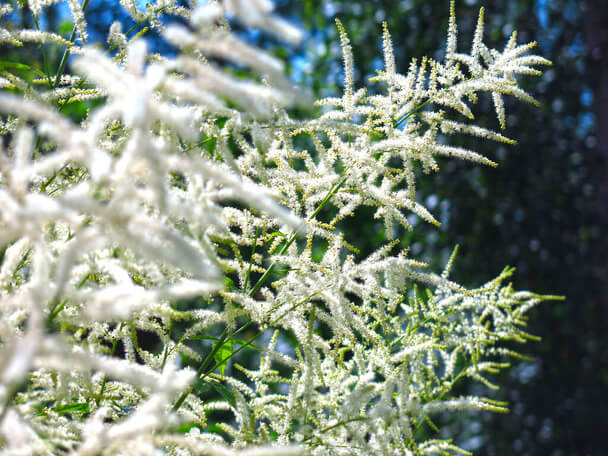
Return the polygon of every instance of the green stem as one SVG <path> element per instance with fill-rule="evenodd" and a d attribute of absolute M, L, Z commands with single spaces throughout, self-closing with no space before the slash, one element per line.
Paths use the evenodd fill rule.
<path fill-rule="evenodd" d="M 315 218 L 318 214 L 329 201 L 334 194 L 344 185 L 347 179 L 346 175 L 348 168 L 342 172 L 342 179 L 331 187 L 327 194 L 313 213 L 308 219 L 309 221 Z M 254 296 L 271 274 L 278 263 L 278 261 L 274 261 L 265 272 L 248 294 L 250 297 Z M 281 249 L 277 255 L 281 255 L 289 248 L 296 238 L 296 233 L 293 233 Z"/>
<path fill-rule="evenodd" d="M 58 67 L 54 80 L 52 84 L 49 78 L 49 83 L 52 89 L 57 87 L 59 85 L 60 79 L 64 72 L 67 64 L 68 58 L 70 54 L 70 46 L 66 46 Z M 73 43 L 76 37 L 76 26 L 74 25 L 69 41 Z M 88 0 L 84 0 L 82 6 L 83 15 L 88 5 Z"/>
<path fill-rule="evenodd" d="M 66 306 L 64 305 L 68 302 L 65 299 L 61 301 L 56 301 L 51 308 L 51 310 L 47 319 L 47 326 L 50 327 L 56 317 L 61 311 Z"/>
<path fill-rule="evenodd" d="M 208 367 L 216 354 L 222 346 L 224 342 L 233 338 L 252 324 L 252 320 L 251 319 L 228 337 L 228 327 L 225 328 L 212 349 L 205 358 L 199 367 L 196 374 L 196 379 L 204 380 L 217 366 L 221 365 L 246 347 L 250 346 L 254 341 L 262 335 L 265 331 L 260 331 L 249 339 L 230 355 L 216 363 L 212 367 Z M 268 327 L 274 326 L 284 317 L 289 313 L 305 303 L 313 297 L 322 292 L 324 290 L 318 290 L 300 301 L 294 304 L 281 315 L 271 322 Z M 180 408 L 185 400 L 192 390 L 194 386 L 190 386 L 178 399 L 175 403 L 172 409 L 174 413 Z M 280 304 L 271 308 L 271 312 L 280 306 Z"/>
<path fill-rule="evenodd" d="M 99 393 L 96 397 L 95 401 L 96 403 L 96 407 L 99 408 L 100 403 L 103 397 L 104 391 L 105 393 L 105 388 L 107 381 L 107 375 L 104 374 L 104 378 L 103 378 Z M 115 338 L 112 342 L 112 347 L 110 356 L 112 357 L 114 356 L 117 345 L 118 340 Z M 124 323 L 121 323 L 119 330 L 123 327 Z"/>
<path fill-rule="evenodd" d="M 67 299 L 59 301 L 55 300 L 55 302 L 51 305 L 51 309 L 49 313 L 49 317 L 47 319 L 47 327 L 50 327 L 54 320 L 57 316 L 63 309 L 67 303 Z M 76 286 L 76 289 L 80 289 L 91 277 L 91 274 L 86 274 Z"/>
<path fill-rule="evenodd" d="M 46 47 L 45 43 L 41 43 L 41 49 L 42 53 L 44 70 L 46 75 L 47 81 L 49 85 L 50 88 L 53 89 L 53 86 L 50 79 L 50 72 L 46 51 Z M 40 31 L 39 23 L 37 18 L 36 15 L 32 15 L 35 27 L 37 31 Z"/>
<path fill-rule="evenodd" d="M 347 420 L 341 421 L 330 426 L 324 428 L 319 431 L 320 434 L 323 434 L 338 427 L 343 426 L 352 422 L 363 421 L 367 420 L 367 418 L 365 417 L 357 417 Z M 313 438 L 313 436 L 309 436 L 303 440 L 305 442 Z"/>
<path fill-rule="evenodd" d="M 60 78 L 65 70 L 70 52 L 68 47 L 66 47 L 56 74 L 54 83 L 52 87 L 57 87 L 58 83 L 59 85 Z M 124 35 L 127 36 L 148 19 L 143 20 L 139 21 L 130 28 Z M 115 44 L 106 50 L 105 54 L 108 54 L 118 46 Z M 86 77 L 83 77 L 80 81 L 77 87 L 82 87 L 86 81 Z M 84 0 L 82 9 L 84 13 L 88 3 L 88 0 Z M 161 12 L 168 6 L 164 6 L 155 11 L 155 15 Z M 71 36 L 70 41 L 74 42 L 76 30 L 74 29 Z"/>
<path fill-rule="evenodd" d="M 257 227 L 254 241 L 250 257 L 248 270 L 247 270 L 245 282 L 243 288 L 244 292 L 247 293 L 247 290 L 250 278 L 251 271 L 253 263 L 253 259 L 257 245 L 257 242 L 259 234 L 259 227 Z"/>
<path fill-rule="evenodd" d="M 137 28 L 149 19 L 146 19 L 148 18 L 141 20 L 136 23 L 126 31 L 124 35 L 127 36 Z M 113 50 L 117 48 L 118 46 L 119 45 L 115 44 L 111 46 L 104 53 L 108 54 Z M 154 11 L 154 15 L 160 13 L 169 6 L 164 6 Z"/>
<path fill-rule="evenodd" d="M 165 365 L 169 355 L 171 351 L 168 347 L 168 344 L 165 344 L 162 363 L 161 364 L 161 370 L 164 370 Z M 171 338 L 173 327 L 173 323 L 171 322 L 169 326 L 169 335 L 168 333 L 169 338 Z"/>
<path fill-rule="evenodd" d="M 228 326 L 223 331 L 218 340 L 212 349 L 207 355 L 199 367 L 196 373 L 196 378 L 198 379 L 212 361 L 214 356 L 221 347 L 228 337 Z M 192 390 L 193 386 L 191 386 L 186 390 L 182 394 L 175 403 L 172 409 L 175 413 L 179 409 L 185 400 Z"/>
<path fill-rule="evenodd" d="M 413 115 L 417 114 L 420 110 L 433 101 L 433 98 L 429 98 L 429 99 L 417 106 L 413 109 L 404 115 L 396 121 L 395 120 L 394 128 L 398 128 L 403 122 Z"/>
<path fill-rule="evenodd" d="M 212 368 L 201 377 L 202 380 L 211 373 L 215 368 L 217 366 L 221 365 L 246 347 L 251 346 L 251 344 L 266 331 L 260 331 L 249 339 L 230 355 L 216 363 Z M 321 293 L 324 290 L 319 290 L 309 295 L 305 298 L 295 304 L 285 311 L 282 315 L 278 317 L 274 320 L 267 326 L 271 327 L 274 326 L 284 317 L 289 313 L 310 300 L 313 297 Z M 249 322 L 231 335 L 228 339 L 232 339 L 236 335 L 252 323 L 250 320 Z M 313 317 L 314 315 L 314 306 L 313 308 Z"/>
<path fill-rule="evenodd" d="M 225 341 L 230 339 L 252 324 L 252 319 L 228 337 L 227 336 L 227 326 L 223 331 L 213 348 L 207 355 L 197 370 L 196 377 L 203 379 L 218 365 L 220 365 L 225 361 L 248 345 L 260 336 L 262 332 L 259 333 L 225 359 L 211 367 L 211 369 L 205 371 L 210 364 L 218 350 L 222 347 Z M 344 185 L 347 179 L 347 175 L 348 167 L 342 172 L 342 179 L 332 186 L 317 208 L 311 215 L 308 220 L 314 219 L 337 191 Z M 265 282 L 273 271 L 278 262 L 274 261 L 269 267 L 255 285 L 248 293 L 249 297 L 253 297 Z M 177 400 L 172 409 L 175 413 L 180 408 L 185 400 L 192 390 L 191 385 Z M 269 326 L 273 326 L 289 312 L 309 299 L 320 292 L 320 291 L 308 296 L 305 300 L 295 304 L 282 315 L 273 321 Z M 296 233 L 293 233 L 279 252 L 279 256 L 283 253 L 292 245 L 296 238 Z"/>

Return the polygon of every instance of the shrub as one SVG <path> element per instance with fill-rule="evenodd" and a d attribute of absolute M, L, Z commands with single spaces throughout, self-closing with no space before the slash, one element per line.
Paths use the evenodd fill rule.
<path fill-rule="evenodd" d="M 526 311 L 547 297 L 515 289 L 504 281 L 513 273 L 510 267 L 478 289 L 468 289 L 448 279 L 455 253 L 440 275 L 430 272 L 393 239 L 396 225 L 412 229 L 412 216 L 437 225 L 437 220 L 417 199 L 416 175 L 437 170 L 440 157 L 459 158 L 496 167 L 493 161 L 472 151 L 448 145 L 450 136 L 463 133 L 505 143 L 515 142 L 495 131 L 474 125 L 471 107 L 483 91 L 492 95 L 500 128 L 505 129 L 504 94 L 537 104 L 517 83 L 517 74 L 541 74 L 533 67 L 550 62 L 527 54 L 534 44 L 517 45 L 515 32 L 502 52 L 483 44 L 483 8 L 469 54 L 459 53 L 453 3 L 444 62 L 413 59 L 406 75 L 396 73 L 388 27 L 384 25 L 384 68 L 374 79 L 384 90 L 372 96 L 353 86 L 353 62 L 347 31 L 337 22 L 344 58 L 345 83 L 342 97 L 318 100 L 322 113 L 305 121 L 290 115 L 290 108 L 308 102 L 284 75 L 284 63 L 234 34 L 226 17 L 294 43 L 301 39 L 300 31 L 273 15 L 269 3 L 261 0 L 212 2 L 191 10 L 171 0 L 160 0 L 141 11 L 132 2 L 120 1 L 139 26 L 150 25 L 181 51 L 174 57 L 148 53 L 140 32 L 130 39 L 117 22 L 110 28 L 107 53 L 86 46 L 85 2 L 69 1 L 75 24 L 70 38 L 38 29 L 38 19 L 53 0 L 28 2 L 37 30 L 18 30 L 6 18 L 0 30 L 0 42 L 18 46 L 40 42 L 46 66 L 43 71 L 23 63 L 5 63 L 0 82 L 3 138 L 7 145 L 0 155 L 0 243 L 4 252 L 0 272 L 0 444 L 7 454 L 275 454 L 467 454 L 449 440 L 434 438 L 436 417 L 465 410 L 507 411 L 506 404 L 482 397 L 458 396 L 453 388 L 466 377 L 496 389 L 487 376 L 508 366 L 507 357 L 522 357 L 504 343 L 534 338 L 524 331 Z M 363 259 L 343 230 L 349 217 L 366 205 L 384 222 L 386 245 Z M 53 46 L 66 46 L 55 72 L 50 73 L 46 53 Z M 186 18 L 192 26 L 165 25 L 160 16 L 170 14 Z M 75 74 L 65 74 L 69 55 L 73 53 Z M 9 17 L 15 7 L 4 5 L 0 14 Z M 62 113 L 73 104 L 72 119 Z"/>

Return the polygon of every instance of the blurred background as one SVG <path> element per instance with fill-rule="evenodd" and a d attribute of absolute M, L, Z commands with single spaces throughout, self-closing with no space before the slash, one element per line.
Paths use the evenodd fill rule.
<path fill-rule="evenodd" d="M 515 28 L 520 43 L 537 41 L 536 53 L 554 61 L 541 78 L 525 78 L 523 86 L 543 104 L 538 108 L 507 100 L 507 135 L 520 143 L 512 147 L 463 138 L 462 145 L 480 152 L 501 164 L 496 170 L 465 162 L 442 161 L 440 173 L 420 177 L 418 196 L 442 223 L 439 229 L 412 219 L 414 233 L 397 233 L 414 256 L 430 262 L 436 271 L 444 265 L 455 244 L 461 245 L 452 278 L 468 286 L 478 286 L 497 275 L 506 265 L 515 266 L 514 288 L 567 296 L 565 301 L 544 303 L 530 313 L 528 331 L 543 338 L 520 349 L 535 360 L 515 363 L 513 368 L 493 380 L 503 386 L 499 392 L 464 384 L 461 390 L 510 401 L 511 413 L 503 416 L 486 413 L 464 414 L 447 425 L 456 442 L 479 455 L 594 456 L 608 455 L 608 24 L 608 3 L 604 0 L 494 0 L 490 1 L 460 0 L 456 6 L 460 51 L 469 51 L 480 5 L 486 7 L 486 42 L 500 50 Z M 341 90 L 343 74 L 340 48 L 334 21 L 338 17 L 346 27 L 354 49 L 357 84 L 379 91 L 367 81 L 382 66 L 381 22 L 388 21 L 399 71 L 405 72 L 412 57 L 443 57 L 449 11 L 448 0 L 406 0 L 334 1 L 276 1 L 278 13 L 301 26 L 307 36 L 299 47 L 286 49 L 282 43 L 254 32 L 244 33 L 245 38 L 286 59 L 293 82 L 316 97 L 335 95 Z M 86 11 L 91 42 L 104 47 L 109 24 L 119 19 L 125 31 L 134 26 L 131 36 L 147 25 L 131 22 L 116 0 L 89 0 Z M 384 241 L 383 229 L 369 215 L 362 212 L 352 223 L 364 227 L 365 238 L 346 238 L 366 252 Z M 22 62 L 42 70 L 40 46 L 17 48 L 0 45 L 0 62 Z M 39 26 L 71 35 L 65 2 L 46 9 Z M 473 110 L 483 127 L 498 129 L 491 101 L 483 98 Z M 152 31 L 146 34 L 154 51 L 166 53 L 175 52 Z M 31 14 L 10 15 L 8 26 L 32 25 Z M 62 48 L 46 46 L 47 58 L 54 69 L 61 56 Z M 77 117 L 86 106 L 67 108 L 66 113 Z M 4 64 L 0 71 L 20 71 Z M 136 1 L 143 9 L 146 0 Z"/>

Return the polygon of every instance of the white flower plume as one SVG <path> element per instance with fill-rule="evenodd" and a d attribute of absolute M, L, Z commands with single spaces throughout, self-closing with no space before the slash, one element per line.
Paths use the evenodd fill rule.
<path fill-rule="evenodd" d="M 497 166 L 489 157 L 449 144 L 450 135 L 465 134 L 514 145 L 515 141 L 474 123 L 473 102 L 485 91 L 492 97 L 500 127 L 505 129 L 504 95 L 537 103 L 518 86 L 517 75 L 537 75 L 545 59 L 527 54 L 534 44 L 517 45 L 515 33 L 502 51 L 484 45 L 482 9 L 469 53 L 460 53 L 452 2 L 445 62 L 413 59 L 406 74 L 398 74 L 388 25 L 383 30 L 384 69 L 374 78 L 385 90 L 373 96 L 355 86 L 353 53 L 345 26 L 337 22 L 344 60 L 345 84 L 343 96 L 318 100 L 323 112 L 315 119 L 290 118 L 290 107 L 308 102 L 296 93 L 280 59 L 255 47 L 231 31 L 231 24 L 256 28 L 286 43 L 298 44 L 303 32 L 275 15 L 269 0 L 212 0 L 192 9 L 174 0 L 153 0 L 142 7 L 129 0 L 119 2 L 141 30 L 124 32 L 118 22 L 108 30 L 108 53 L 87 47 L 87 1 L 68 0 L 75 30 L 69 40 L 50 31 L 18 30 L 0 25 L 0 43 L 18 47 L 26 43 L 53 43 L 64 46 L 62 62 L 54 75 L 34 70 L 34 80 L 5 70 L 0 78 L 0 283 L 0 450 L 2 454 L 287 456 L 320 455 L 467 454 L 449 439 L 420 439 L 420 426 L 435 427 L 434 416 L 469 410 L 507 412 L 507 404 L 482 397 L 454 395 L 453 389 L 463 377 L 496 389 L 490 375 L 507 367 L 504 357 L 522 357 L 502 344 L 535 338 L 525 331 L 525 313 L 541 301 L 556 297 L 516 291 L 506 283 L 510 268 L 478 289 L 468 289 L 448 279 L 455 255 L 439 275 L 393 240 L 399 226 L 411 229 L 411 213 L 435 225 L 439 221 L 420 201 L 416 186 L 417 173 L 438 170 L 442 156 Z M 363 259 L 344 229 L 348 217 L 368 206 L 383 223 L 387 242 Z M 174 58 L 149 53 L 144 36 L 150 26 L 180 50 Z M 26 7 L 38 19 L 55 0 L 39 0 L 0 7 L 0 18 Z M 70 103 L 83 109 L 77 122 L 60 111 Z M 191 26 L 165 25 L 165 13 L 184 18 Z"/>

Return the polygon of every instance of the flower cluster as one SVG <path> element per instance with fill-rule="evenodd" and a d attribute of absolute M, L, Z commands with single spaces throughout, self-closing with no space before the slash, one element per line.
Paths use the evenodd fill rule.
<path fill-rule="evenodd" d="M 149 1 L 144 11 L 128 0 L 120 1 L 138 25 L 148 24 L 181 50 L 174 58 L 149 53 L 140 32 L 129 38 L 118 22 L 109 29 L 108 42 L 115 56 L 87 47 L 86 1 L 69 0 L 75 28 L 69 40 L 45 30 L 15 30 L 9 19 L 0 25 L 0 42 L 19 46 L 29 42 L 66 46 L 57 72 L 32 79 L 7 70 L 0 73 L 0 130 L 3 140 L 0 163 L 0 450 L 7 455 L 33 454 L 242 455 L 407 455 L 467 453 L 449 440 L 424 438 L 423 427 L 434 429 L 433 415 L 471 409 L 506 412 L 506 405 L 487 398 L 454 396 L 453 387 L 465 377 L 495 388 L 487 376 L 507 366 L 506 357 L 519 356 L 501 343 L 534 338 L 524 331 L 526 311 L 548 297 L 515 290 L 505 283 L 511 269 L 477 289 L 468 289 L 448 279 L 453 257 L 442 274 L 433 274 L 394 240 L 395 223 L 410 229 L 409 212 L 435 225 L 439 222 L 417 199 L 416 173 L 438 170 L 438 157 L 453 157 L 495 166 L 487 157 L 446 143 L 450 135 L 465 134 L 513 144 L 499 132 L 474 125 L 471 106 L 484 91 L 493 98 L 500 127 L 505 129 L 503 95 L 536 102 L 517 85 L 517 74 L 540 74 L 533 66 L 550 64 L 543 58 L 526 54 L 534 44 L 517 45 L 515 33 L 501 52 L 483 44 L 483 9 L 469 54 L 457 53 L 456 24 L 452 5 L 445 62 L 413 60 L 406 75 L 397 74 L 388 27 L 383 28 L 385 69 L 374 78 L 385 90 L 373 96 L 353 86 L 353 56 L 345 27 L 337 23 L 344 55 L 345 81 L 343 97 L 318 100 L 322 113 L 309 121 L 290 118 L 289 107 L 308 104 L 286 77 L 283 62 L 243 40 L 231 30 L 231 21 L 262 30 L 291 44 L 300 41 L 302 32 L 274 15 L 268 0 L 229 0 L 210 2 L 191 10 L 172 0 Z M 347 218 L 363 206 L 373 207 L 385 226 L 386 245 L 362 260 L 341 230 Z M 73 102 L 96 107 L 75 123 L 59 111 Z M 35 22 L 54 0 L 28 1 Z M 258 350 L 258 368 L 241 366 L 245 350 Z M 166 13 L 188 19 L 190 27 L 163 24 Z M 72 74 L 64 74 L 69 53 L 76 54 Z M 235 77 L 233 64 L 248 71 L 249 77 Z M 215 390 L 223 400 L 210 399 L 204 388 Z M 0 17 L 12 14 L 12 6 L 1 6 Z M 154 348 L 141 342 L 147 337 L 157 340 Z"/>

